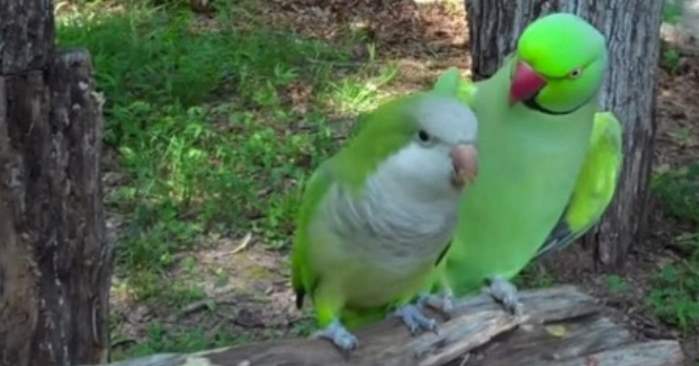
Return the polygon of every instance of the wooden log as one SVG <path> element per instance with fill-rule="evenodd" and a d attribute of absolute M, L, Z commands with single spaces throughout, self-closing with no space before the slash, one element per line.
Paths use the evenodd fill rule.
<path fill-rule="evenodd" d="M 206 351 L 193 354 L 162 354 L 114 363 L 108 366 L 175 366 L 198 365 L 237 366 L 275 365 L 416 365 L 424 366 L 439 365 L 598 365 L 682 365 L 683 357 L 678 342 L 663 340 L 636 344 L 630 332 L 602 315 L 600 306 L 596 300 L 571 286 L 521 292 L 521 297 L 525 307 L 525 315 L 518 318 L 507 313 L 487 295 L 481 295 L 458 302 L 449 319 L 441 323 L 438 334 L 425 333 L 412 337 L 404 326 L 396 319 L 389 319 L 356 332 L 360 343 L 359 348 L 348 357 L 341 354 L 327 341 L 304 338 L 271 341 Z"/>
<path fill-rule="evenodd" d="M 584 355 L 573 359 L 545 363 L 541 366 L 608 366 L 666 366 L 681 365 L 684 363 L 682 351 L 679 345 L 676 341 L 668 341 L 662 340 L 660 341 L 640 342 L 611 350 L 607 350 L 591 354 Z"/>

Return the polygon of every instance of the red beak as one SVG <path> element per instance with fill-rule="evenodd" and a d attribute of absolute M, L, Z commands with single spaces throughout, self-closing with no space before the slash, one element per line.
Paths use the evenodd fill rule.
<path fill-rule="evenodd" d="M 520 61 L 517 64 L 510 88 L 510 103 L 511 105 L 515 103 L 527 100 L 536 95 L 539 90 L 546 84 L 546 80 L 535 72 L 527 63 Z"/>

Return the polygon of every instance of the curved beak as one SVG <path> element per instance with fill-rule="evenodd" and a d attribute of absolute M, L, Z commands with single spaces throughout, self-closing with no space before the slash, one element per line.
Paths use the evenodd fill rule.
<path fill-rule="evenodd" d="M 478 152 L 475 146 L 470 144 L 461 144 L 454 146 L 450 152 L 450 156 L 452 160 L 453 170 L 451 182 L 455 187 L 461 189 L 467 184 L 471 184 L 477 175 L 478 171 Z"/>
<path fill-rule="evenodd" d="M 534 71 L 532 67 L 525 62 L 519 61 L 516 66 L 515 72 L 513 76 L 510 88 L 510 105 L 527 100 L 535 96 L 546 84 L 546 80 Z"/>

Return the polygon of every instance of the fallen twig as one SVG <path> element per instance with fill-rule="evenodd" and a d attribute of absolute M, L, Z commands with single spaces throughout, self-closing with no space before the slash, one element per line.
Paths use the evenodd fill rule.
<path fill-rule="evenodd" d="M 252 233 L 248 232 L 237 247 L 228 254 L 233 255 L 234 255 L 243 251 L 247 249 L 252 242 Z"/>

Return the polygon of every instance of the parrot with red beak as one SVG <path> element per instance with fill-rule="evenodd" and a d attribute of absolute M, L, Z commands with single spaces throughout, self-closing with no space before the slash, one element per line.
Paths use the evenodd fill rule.
<path fill-rule="evenodd" d="M 557 13 L 540 18 L 529 25 L 518 40 L 516 51 L 507 57 L 500 69 L 491 78 L 474 83 L 461 79 L 457 70 L 453 68 L 441 75 L 434 88 L 435 92 L 455 96 L 471 107 L 479 120 L 479 174 L 459 204 L 459 219 L 453 240 L 433 277 L 435 286 L 431 290 L 440 289 L 447 299 L 454 295 L 462 295 L 485 286 L 486 290 L 514 314 L 522 311 L 516 288 L 510 281 L 533 259 L 552 249 L 561 248 L 577 239 L 598 221 L 613 197 L 622 163 L 622 127 L 613 114 L 598 111 L 598 98 L 607 65 L 607 51 L 604 36 L 585 20 L 572 14 Z"/>

